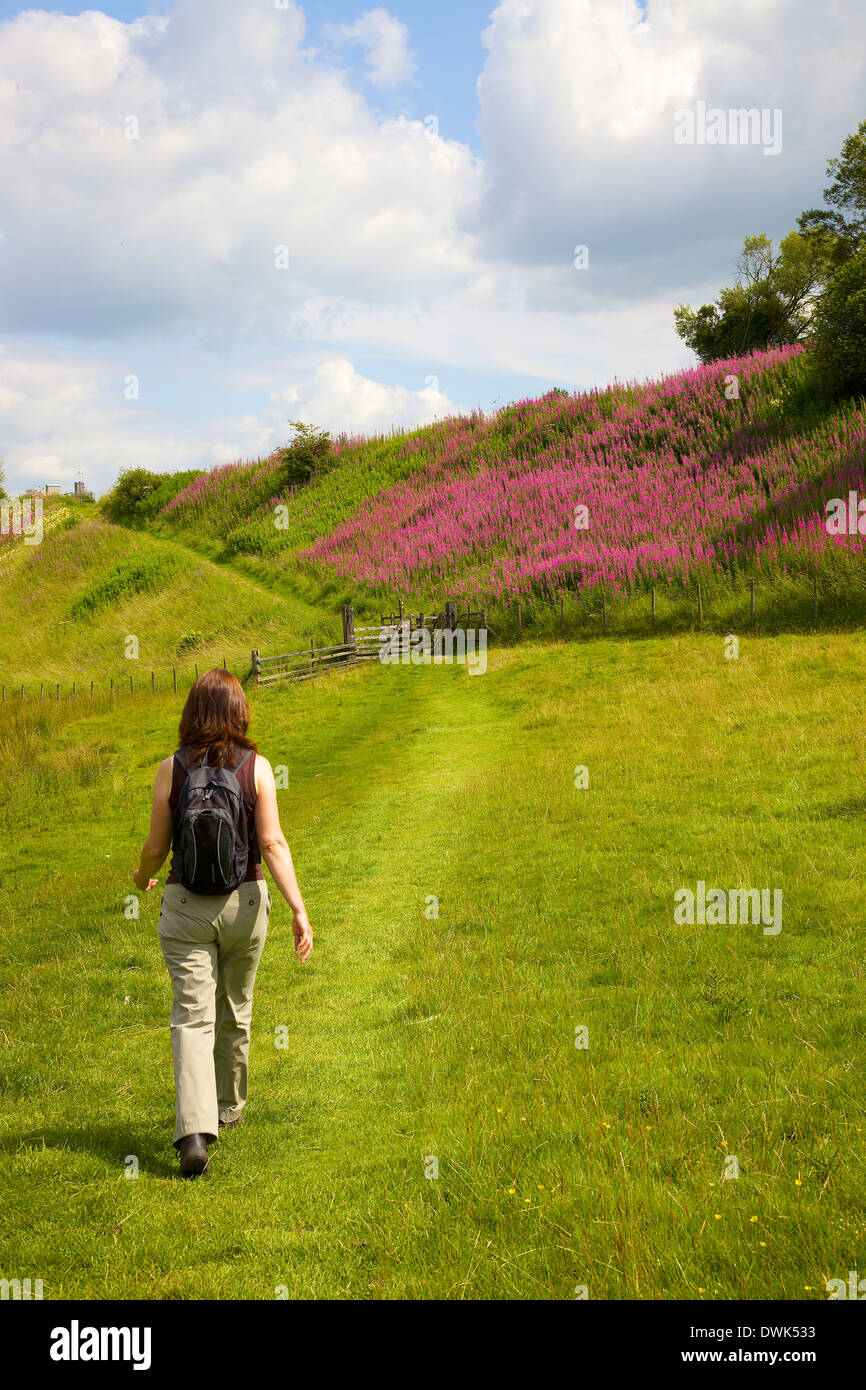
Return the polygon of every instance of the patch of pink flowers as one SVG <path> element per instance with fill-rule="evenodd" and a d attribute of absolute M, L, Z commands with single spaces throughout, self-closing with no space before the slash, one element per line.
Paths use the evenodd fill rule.
<path fill-rule="evenodd" d="M 789 430 L 773 408 L 784 369 L 804 349 L 790 346 L 683 372 L 648 386 L 573 397 L 551 395 L 513 407 L 508 414 L 514 442 L 538 442 L 485 465 L 477 421 L 455 420 L 443 445 L 409 480 L 388 489 L 298 555 L 361 584 L 406 592 L 434 586 L 501 599 L 533 592 L 600 585 L 616 593 L 651 579 L 682 581 L 710 566 L 729 568 L 745 560 L 765 560 L 792 545 L 816 554 L 835 542 L 860 548 L 859 538 L 827 536 L 824 503 L 866 477 L 866 412 L 845 413 L 824 429 L 803 436 Z M 493 439 L 501 422 L 495 416 L 482 427 Z M 586 508 L 587 527 L 578 526 L 578 508 Z"/>

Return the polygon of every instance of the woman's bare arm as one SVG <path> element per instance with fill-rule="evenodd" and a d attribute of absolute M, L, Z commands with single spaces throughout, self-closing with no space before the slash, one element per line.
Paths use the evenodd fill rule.
<path fill-rule="evenodd" d="M 255 780 L 257 795 L 255 814 L 256 834 L 263 858 L 278 888 L 292 909 L 296 954 L 305 962 L 312 950 L 313 936 L 298 883 L 290 850 L 280 825 L 275 780 L 270 763 L 262 755 L 256 755 Z"/>
<path fill-rule="evenodd" d="M 172 758 L 168 757 L 160 764 L 156 776 L 153 795 L 150 826 L 147 838 L 142 848 L 139 867 L 133 874 L 133 882 L 143 891 L 148 891 L 157 882 L 151 877 L 163 864 L 171 848 L 173 820 L 169 802 L 172 780 Z"/>

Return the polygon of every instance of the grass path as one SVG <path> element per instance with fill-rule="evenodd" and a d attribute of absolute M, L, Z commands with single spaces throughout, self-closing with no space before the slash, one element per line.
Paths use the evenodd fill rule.
<path fill-rule="evenodd" d="M 281 810 L 318 940 L 310 964 L 295 962 L 286 905 L 276 903 L 258 981 L 247 1126 L 220 1139 L 208 1179 L 183 1185 L 175 1177 L 167 979 L 156 939 L 158 896 L 143 900 L 139 922 L 122 915 L 156 762 L 173 746 L 180 695 L 94 703 L 93 711 L 50 706 L 0 710 L 0 745 L 12 781 L 0 814 L 0 1013 L 3 1103 L 0 1160 L 5 1195 L 2 1273 L 44 1278 L 46 1297 L 272 1298 L 280 1286 L 296 1297 L 571 1298 L 582 1284 L 592 1298 L 825 1298 L 823 1281 L 862 1267 L 864 1240 L 862 850 L 862 635 L 742 641 L 739 661 L 726 661 L 721 638 L 520 647 L 491 653 L 489 673 L 472 679 L 464 669 L 359 669 L 312 684 L 255 694 L 253 731 L 272 762 L 290 768 Z M 673 893 L 694 883 L 783 889 L 784 929 L 674 925 Z M 589 767 L 589 789 L 574 789 L 576 765 Z M 722 1177 L 730 1155 L 739 1161 L 739 1179 Z M 124 1177 L 128 1154 L 140 1165 L 137 1181 Z M 574 1047 L 577 1026 L 588 1028 L 588 1049 Z"/>

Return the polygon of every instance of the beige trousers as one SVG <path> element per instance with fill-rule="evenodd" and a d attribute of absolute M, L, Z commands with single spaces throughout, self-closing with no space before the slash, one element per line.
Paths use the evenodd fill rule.
<path fill-rule="evenodd" d="M 159 923 L 160 943 L 173 988 L 173 1006 L 170 1019 L 176 1093 L 175 1147 L 187 1134 L 202 1133 L 210 1140 L 218 1138 L 218 1122 L 239 1118 L 247 1098 L 248 1062 L 254 979 L 266 936 L 271 900 L 265 881 L 253 881 L 223 895 L 196 895 L 177 883 L 165 885 Z"/>

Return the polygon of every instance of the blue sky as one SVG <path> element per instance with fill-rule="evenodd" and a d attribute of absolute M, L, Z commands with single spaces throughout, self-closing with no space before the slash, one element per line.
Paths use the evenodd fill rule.
<path fill-rule="evenodd" d="M 671 371 L 693 361 L 672 332 L 672 305 L 709 299 L 727 282 L 745 233 L 785 234 L 803 208 L 819 203 L 827 160 L 866 114 L 866 10 L 842 0 L 816 14 L 806 0 L 648 0 L 515 0 L 367 5 L 341 0 L 173 0 L 145 10 L 128 3 L 33 12 L 0 0 L 0 454 L 13 490 L 49 480 L 69 485 L 78 467 L 101 492 L 124 466 L 204 467 L 265 453 L 288 437 L 290 417 L 356 433 L 404 427 L 459 409 L 486 408 L 557 385 L 574 388 Z M 671 138 L 676 112 L 700 102 L 781 112 L 779 150 L 735 142 L 683 147 Z M 588 245 L 588 267 L 575 267 L 576 245 Z"/>
<path fill-rule="evenodd" d="M 415 83 L 399 91 L 397 109 L 422 120 L 429 112 L 439 113 L 442 128 L 480 152 L 481 146 L 475 128 L 478 110 L 474 84 L 485 59 L 481 34 L 494 7 L 490 0 L 447 0 L 433 5 L 424 0 L 408 3 L 403 1 L 386 6 L 390 13 L 403 20 L 409 27 L 418 66 Z M 322 41 L 321 30 L 327 24 L 351 22 L 368 7 L 353 0 L 309 0 L 303 7 L 307 19 L 309 39 L 315 43 Z M 50 10 L 75 16 L 95 8 L 127 24 L 145 14 L 170 15 L 172 6 L 169 0 L 160 3 L 68 4 L 50 5 Z M 363 55 L 350 49 L 343 54 L 344 65 L 355 81 L 364 82 Z M 0 19 L 14 18 L 25 6 L 0 0 Z"/>

